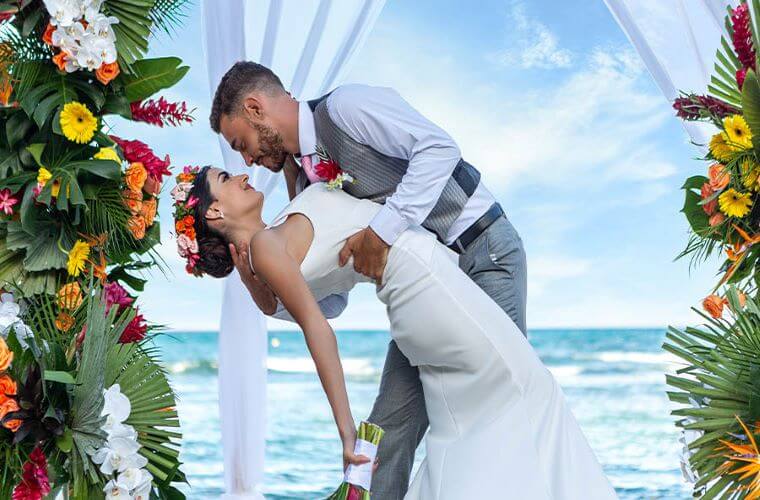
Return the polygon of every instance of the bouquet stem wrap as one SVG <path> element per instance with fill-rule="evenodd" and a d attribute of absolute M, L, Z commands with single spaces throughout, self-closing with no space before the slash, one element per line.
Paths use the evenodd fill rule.
<path fill-rule="evenodd" d="M 329 496 L 327 500 L 369 500 L 372 470 L 378 447 L 384 433 L 383 428 L 362 420 L 359 426 L 354 450 L 356 454 L 367 456 L 371 462 L 357 466 L 349 464 L 344 476 L 344 481 L 333 494 Z"/>

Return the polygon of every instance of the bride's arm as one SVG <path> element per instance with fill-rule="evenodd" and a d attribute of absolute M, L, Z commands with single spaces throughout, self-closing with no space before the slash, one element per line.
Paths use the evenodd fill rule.
<path fill-rule="evenodd" d="M 308 348 L 315 363 L 317 372 L 332 409 L 333 414 L 343 445 L 344 466 L 348 463 L 359 464 L 368 462 L 367 457 L 353 455 L 356 430 L 349 403 L 335 335 L 301 274 L 299 265 L 288 253 L 280 236 L 267 231 L 262 231 L 254 237 L 251 243 L 251 251 L 255 255 L 254 270 L 258 276 L 266 282 L 303 330 Z"/>

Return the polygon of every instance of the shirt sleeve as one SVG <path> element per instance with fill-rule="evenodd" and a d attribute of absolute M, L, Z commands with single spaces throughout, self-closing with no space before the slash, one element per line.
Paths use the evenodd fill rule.
<path fill-rule="evenodd" d="M 348 293 L 330 295 L 319 301 L 318 303 L 321 310 L 326 319 L 332 319 L 336 318 L 344 311 L 347 306 L 348 297 Z M 275 312 L 272 317 L 282 320 L 293 322 L 296 322 L 290 314 L 284 307 L 281 302 L 277 299 L 277 307 Z"/>
<path fill-rule="evenodd" d="M 394 89 L 359 85 L 345 85 L 335 90 L 328 99 L 327 106 L 330 117 L 338 127 L 359 143 L 369 146 L 385 155 L 409 160 L 408 168 L 396 190 L 370 223 L 370 227 L 388 244 L 392 245 L 408 226 L 421 224 L 433 209 L 461 156 L 458 146 L 448 134 L 412 107 Z"/>

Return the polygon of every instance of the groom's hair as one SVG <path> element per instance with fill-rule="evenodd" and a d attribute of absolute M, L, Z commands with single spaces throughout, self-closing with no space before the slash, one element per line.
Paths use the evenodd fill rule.
<path fill-rule="evenodd" d="M 241 111 L 241 102 L 245 96 L 251 92 L 260 92 L 272 95 L 277 95 L 285 90 L 278 76 L 268 68 L 258 63 L 247 61 L 241 61 L 236 63 L 225 73 L 215 92 L 210 117 L 210 126 L 216 133 L 220 133 L 220 122 L 223 115 L 231 115 Z"/>

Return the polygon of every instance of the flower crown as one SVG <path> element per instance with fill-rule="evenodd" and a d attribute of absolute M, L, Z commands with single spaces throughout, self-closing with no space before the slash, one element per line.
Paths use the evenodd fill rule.
<path fill-rule="evenodd" d="M 200 277 L 204 273 L 195 267 L 200 258 L 199 249 L 194 226 L 195 220 L 194 209 L 198 202 L 198 198 L 189 195 L 196 177 L 200 171 L 199 167 L 185 166 L 182 173 L 176 176 L 177 185 L 171 190 L 171 195 L 174 200 L 174 216 L 178 250 L 179 255 L 186 259 L 186 271 L 190 274 Z"/>

